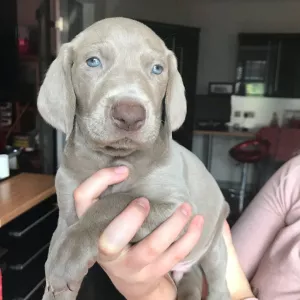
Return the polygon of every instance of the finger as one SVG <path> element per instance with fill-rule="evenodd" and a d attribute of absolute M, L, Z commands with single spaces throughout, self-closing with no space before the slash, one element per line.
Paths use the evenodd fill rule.
<path fill-rule="evenodd" d="M 223 231 L 223 237 L 225 242 L 226 248 L 227 246 L 227 251 L 236 253 L 235 252 L 235 250 L 232 239 L 231 232 L 229 225 L 227 222 L 227 221 L 224 222 Z"/>
<path fill-rule="evenodd" d="M 99 250 L 99 259 L 100 263 L 117 259 L 121 254 L 123 250 L 132 239 L 136 233 L 142 225 L 146 218 L 149 212 L 150 208 L 149 201 L 144 198 L 139 198 L 130 203 L 128 207 L 109 224 L 102 234 L 99 240 L 98 246 Z"/>
<path fill-rule="evenodd" d="M 161 225 L 151 234 L 132 248 L 128 257 L 129 263 L 132 268 L 141 269 L 154 261 L 174 242 L 190 219 L 191 213 L 191 207 L 188 203 L 184 203 L 176 210 L 174 214 Z"/>
<path fill-rule="evenodd" d="M 74 192 L 75 207 L 78 216 L 80 217 L 94 201 L 97 198 L 106 190 L 109 185 L 115 184 L 120 182 L 126 179 L 129 172 L 127 167 L 122 166 L 120 167 L 112 168 L 108 168 L 100 170 L 94 174 L 82 183 Z"/>
<path fill-rule="evenodd" d="M 191 251 L 198 242 L 202 232 L 203 224 L 203 217 L 198 215 L 193 218 L 193 219 L 187 231 L 184 236 L 183 236 L 165 251 L 157 260 L 152 266 L 153 271 L 160 276 L 170 271 L 174 266 L 185 258 Z"/>

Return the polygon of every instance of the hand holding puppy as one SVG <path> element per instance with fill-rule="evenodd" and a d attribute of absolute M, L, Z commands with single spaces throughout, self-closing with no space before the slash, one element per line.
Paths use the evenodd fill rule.
<path fill-rule="evenodd" d="M 193 218 L 187 233 L 175 243 L 174 242 L 179 234 L 190 219 L 191 215 L 191 208 L 189 204 L 185 203 L 179 207 L 175 213 L 149 236 L 139 243 L 133 246 L 128 244 L 143 223 L 149 213 L 150 207 L 148 199 L 140 198 L 133 201 L 119 216 L 114 219 L 104 231 L 99 240 L 99 255 L 98 262 L 110 278 L 117 289 L 129 300 L 176 299 L 176 288 L 171 278 L 167 275 L 170 270 L 190 252 L 198 241 L 201 235 L 203 219 L 200 215 Z M 109 168 L 101 170 L 93 175 L 78 187 L 74 194 L 76 209 L 78 216 L 81 217 L 85 212 L 108 186 L 125 180 L 128 175 L 128 170 L 123 168 Z"/>

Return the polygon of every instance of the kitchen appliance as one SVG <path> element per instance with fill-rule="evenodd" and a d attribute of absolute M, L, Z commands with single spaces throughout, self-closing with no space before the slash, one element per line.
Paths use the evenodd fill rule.
<path fill-rule="evenodd" d="M 197 95 L 195 102 L 195 129 L 202 130 L 222 131 L 227 130 L 226 122 L 227 123 L 230 121 L 231 107 L 231 95 Z"/>

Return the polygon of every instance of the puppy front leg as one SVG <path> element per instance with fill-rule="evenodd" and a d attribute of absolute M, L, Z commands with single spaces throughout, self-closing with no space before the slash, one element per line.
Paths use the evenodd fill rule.
<path fill-rule="evenodd" d="M 45 294 L 43 300 L 57 299 L 66 300 L 75 300 L 77 296 L 81 283 L 88 270 L 88 264 L 96 261 L 98 254 L 98 241 L 100 236 L 103 231 L 114 218 L 123 211 L 134 198 L 130 195 L 126 194 L 112 194 L 104 197 L 95 202 L 77 222 L 69 227 L 57 237 L 57 239 L 53 244 L 47 262 L 46 274 L 47 280 L 47 289 Z"/>
<path fill-rule="evenodd" d="M 203 274 L 201 268 L 198 264 L 196 264 L 192 266 L 191 270 L 185 273 L 182 278 L 177 285 L 178 295 L 178 300 L 200 300 L 202 296 L 202 290 Z"/>
<path fill-rule="evenodd" d="M 226 278 L 227 256 L 227 251 L 224 239 L 221 234 L 212 247 L 205 255 L 201 261 L 201 266 L 205 274 L 207 280 L 208 286 L 208 295 L 207 300 L 230 300 L 231 298 L 227 285 Z"/>
<path fill-rule="evenodd" d="M 51 239 L 48 251 L 48 256 L 45 265 L 45 275 L 46 283 L 48 283 L 49 281 L 51 265 L 53 262 L 53 258 L 52 249 L 55 243 L 60 241 L 58 241 L 60 237 L 67 229 L 70 224 L 68 224 L 67 220 L 71 220 L 72 218 L 74 221 L 73 214 L 69 218 L 65 215 L 63 210 L 59 210 L 59 214 L 57 226 L 51 238 Z M 70 201 L 74 202 L 73 197 L 71 194 L 69 195 L 62 195 L 57 197 L 58 199 L 58 204 L 61 203 L 65 203 Z M 48 289 L 48 285 L 46 284 L 43 300 L 47 300 L 54 299 L 52 293 L 49 293 Z M 65 294 L 63 299 L 65 300 L 67 299 L 71 299 L 75 298 L 71 296 L 71 292 L 70 295 Z"/>

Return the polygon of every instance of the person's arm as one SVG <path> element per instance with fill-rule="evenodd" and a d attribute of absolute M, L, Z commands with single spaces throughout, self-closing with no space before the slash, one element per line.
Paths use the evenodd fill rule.
<path fill-rule="evenodd" d="M 233 243 L 237 253 L 241 266 L 249 281 L 254 274 L 263 255 L 273 241 L 279 230 L 285 226 L 285 221 L 286 215 L 293 204 L 295 200 L 295 195 L 299 195 L 300 183 L 300 157 L 296 157 L 283 165 L 271 178 L 265 185 L 246 209 L 232 229 L 232 235 Z"/>
<path fill-rule="evenodd" d="M 225 242 L 227 250 L 228 258 L 226 272 L 226 279 L 228 287 L 232 300 L 246 300 L 256 299 L 253 294 L 249 283 L 242 269 L 240 264 L 234 247 L 232 242 L 232 238 L 229 226 L 226 221 L 223 231 L 223 235 Z"/>

